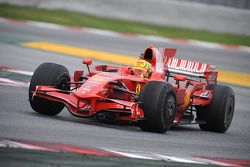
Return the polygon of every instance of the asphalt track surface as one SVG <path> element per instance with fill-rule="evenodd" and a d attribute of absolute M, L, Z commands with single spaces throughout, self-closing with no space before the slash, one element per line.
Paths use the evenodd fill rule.
<path fill-rule="evenodd" d="M 250 88 L 232 86 L 235 92 L 236 100 L 235 114 L 230 129 L 224 134 L 201 131 L 197 125 L 193 125 L 173 127 L 171 130 L 164 134 L 159 134 L 144 132 L 135 126 L 101 123 L 92 119 L 83 119 L 74 117 L 65 109 L 58 115 L 53 117 L 40 115 L 31 110 L 28 100 L 28 88 L 22 87 L 16 87 L 0 85 L 0 138 L 19 139 L 76 145 L 138 152 L 159 153 L 169 155 L 200 157 L 217 157 L 249 160 L 250 154 L 250 113 Z M 17 42 L 30 41 L 45 41 L 86 48 L 122 54 L 134 55 L 138 56 L 148 44 L 153 44 L 158 47 L 178 47 L 177 56 L 182 58 L 215 64 L 218 68 L 235 71 L 245 72 L 250 73 L 250 57 L 249 53 L 217 49 L 207 49 L 189 46 L 164 43 L 152 43 L 130 37 L 119 38 L 73 31 L 67 31 L 55 30 L 11 23 L 0 23 L 0 65 L 23 70 L 34 71 L 38 65 L 44 62 L 54 62 L 64 65 L 69 68 L 71 74 L 76 69 L 82 69 L 81 58 L 74 57 L 26 48 L 16 45 Z M 96 61 L 95 64 L 103 63 Z"/>

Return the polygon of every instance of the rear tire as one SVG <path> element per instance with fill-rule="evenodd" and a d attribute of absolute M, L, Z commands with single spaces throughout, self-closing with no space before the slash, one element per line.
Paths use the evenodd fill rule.
<path fill-rule="evenodd" d="M 139 96 L 139 103 L 140 101 L 139 107 L 144 111 L 144 115 L 146 120 L 140 121 L 139 120 L 139 125 L 142 130 L 147 131 L 153 132 L 162 133 L 166 132 L 170 127 L 172 124 L 175 117 L 177 104 L 176 101 L 176 96 L 175 92 L 173 88 L 170 84 L 164 82 L 156 81 L 152 81 L 145 84 Z"/>
<path fill-rule="evenodd" d="M 65 90 L 69 90 L 70 89 L 69 85 L 63 84 L 63 82 L 69 82 L 70 80 L 69 72 L 68 71 L 64 66 L 52 63 L 43 63 L 36 69 L 31 79 L 30 85 L 29 88 L 29 98 L 30 104 L 33 110 L 41 114 L 48 115 L 55 115 L 59 113 L 64 108 L 64 104 L 57 102 L 44 99 L 36 96 L 32 99 L 33 92 L 35 91 L 37 85 L 54 86 L 59 89 Z"/>
<path fill-rule="evenodd" d="M 211 103 L 209 105 L 202 107 L 197 107 L 197 113 L 198 119 L 203 120 L 207 121 L 206 122 L 205 124 L 199 124 L 201 130 L 212 131 L 214 132 L 225 133 L 230 126 L 233 118 L 235 102 L 235 98 L 233 90 L 229 87 L 220 85 L 208 85 L 207 89 L 212 90 L 213 90 L 213 94 Z"/>

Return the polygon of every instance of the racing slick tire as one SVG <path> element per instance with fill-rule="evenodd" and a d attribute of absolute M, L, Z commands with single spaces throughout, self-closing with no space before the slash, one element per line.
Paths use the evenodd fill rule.
<path fill-rule="evenodd" d="M 142 120 L 138 122 L 140 127 L 143 131 L 147 131 L 159 133 L 165 133 L 171 126 L 175 117 L 177 107 L 176 96 L 175 92 L 173 88 L 170 84 L 164 82 L 156 81 L 153 81 L 146 83 L 139 95 L 139 106 L 144 112 L 145 120 Z"/>
<path fill-rule="evenodd" d="M 63 109 L 65 105 L 59 102 L 52 101 L 38 97 L 36 97 L 32 98 L 33 93 L 35 90 L 37 85 L 55 86 L 56 88 L 64 90 L 69 90 L 71 86 L 62 83 L 65 82 L 69 82 L 70 78 L 68 70 L 63 66 L 58 64 L 50 63 L 44 63 L 40 65 L 39 65 L 32 76 L 29 88 L 29 98 L 30 104 L 33 110 L 41 114 L 48 115 L 55 115 L 59 113 Z"/>
<path fill-rule="evenodd" d="M 197 116 L 199 120 L 204 120 L 207 122 L 204 124 L 199 124 L 200 129 L 203 130 L 217 132 L 221 133 L 225 133 L 230 126 L 231 124 L 234 113 L 235 99 L 234 93 L 232 89 L 230 87 L 219 85 L 208 85 L 207 88 L 209 90 L 213 90 L 213 94 L 212 99 L 210 104 L 203 107 L 197 107 Z"/>

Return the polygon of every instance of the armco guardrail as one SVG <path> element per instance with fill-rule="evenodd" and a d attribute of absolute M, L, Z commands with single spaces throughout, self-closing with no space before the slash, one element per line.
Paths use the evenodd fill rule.
<path fill-rule="evenodd" d="M 180 1 L 164 0 L 100 0 L 76 0 L 72 1 L 64 0 L 0 0 L 2 2 L 12 3 L 22 5 L 27 5 L 50 9 L 62 9 L 86 13 L 98 16 L 114 18 L 135 21 L 164 25 L 180 27 L 226 33 L 250 35 L 250 10 L 245 10 L 213 5 L 209 5 L 200 3 Z"/>

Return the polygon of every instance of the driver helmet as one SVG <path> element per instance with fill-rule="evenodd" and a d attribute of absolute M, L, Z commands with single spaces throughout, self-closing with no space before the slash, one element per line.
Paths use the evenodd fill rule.
<path fill-rule="evenodd" d="M 149 78 L 152 72 L 152 65 L 148 62 L 142 59 L 137 60 L 134 64 L 133 69 L 132 67 L 133 74 L 142 78 Z"/>

